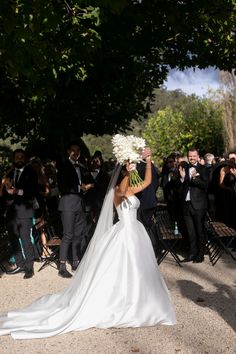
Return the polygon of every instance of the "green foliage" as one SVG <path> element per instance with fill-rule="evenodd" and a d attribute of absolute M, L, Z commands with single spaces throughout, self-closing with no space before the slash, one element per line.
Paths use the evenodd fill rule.
<path fill-rule="evenodd" d="M 224 129 L 221 108 L 214 102 L 207 99 L 199 99 L 194 96 L 190 97 L 185 97 L 185 100 L 178 104 L 175 103 L 176 107 L 172 108 L 170 106 L 158 111 L 149 118 L 145 129 L 143 135 L 154 152 L 154 156 L 159 163 L 160 161 L 174 151 L 179 151 L 182 153 L 186 153 L 190 147 L 197 147 L 202 155 L 207 152 L 211 152 L 217 155 L 221 155 L 224 150 Z"/>
<path fill-rule="evenodd" d="M 180 147 L 182 148 L 182 140 L 187 137 L 184 134 L 185 129 L 185 124 L 182 112 L 174 112 L 169 106 L 164 109 L 159 111 L 154 115 L 150 117 L 148 121 L 143 135 L 147 142 L 154 152 L 153 157 L 157 159 L 168 155 L 175 150 Z"/>
<path fill-rule="evenodd" d="M 129 126 L 131 120 L 146 116 L 149 110 L 149 105 L 146 97 L 152 98 L 153 88 L 159 87 L 167 76 L 168 66 L 182 69 L 196 65 L 202 68 L 213 65 L 223 69 L 229 69 L 235 67 L 235 41 L 236 21 L 235 0 L 193 1 L 151 0 L 100 0 L 90 1 L 78 0 L 68 1 L 20 0 L 14 1 L 0 0 L 0 132 L 2 137 L 16 135 L 18 139 L 26 137 L 30 140 L 41 139 L 60 145 L 71 139 L 90 133 L 95 135 L 111 134 Z"/>
<path fill-rule="evenodd" d="M 114 157 L 112 153 L 112 147 L 111 140 L 112 136 L 107 134 L 100 136 L 95 136 L 91 134 L 87 134 L 82 137 L 84 142 L 88 148 L 90 152 L 91 156 L 95 153 L 96 149 L 97 150 L 101 151 L 103 156 L 104 160 L 108 160 L 109 158 Z"/>

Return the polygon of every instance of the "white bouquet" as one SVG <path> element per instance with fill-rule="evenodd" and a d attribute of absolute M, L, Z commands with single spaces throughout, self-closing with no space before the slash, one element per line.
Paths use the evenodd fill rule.
<path fill-rule="evenodd" d="M 126 163 L 133 164 L 129 166 L 130 168 L 130 175 L 129 182 L 131 186 L 137 186 L 143 182 L 136 168 L 136 164 L 140 162 L 142 158 L 141 154 L 146 144 L 143 138 L 136 137 L 132 135 L 124 136 L 120 134 L 116 134 L 112 139 L 113 149 L 113 153 L 120 164 L 125 165 Z"/>

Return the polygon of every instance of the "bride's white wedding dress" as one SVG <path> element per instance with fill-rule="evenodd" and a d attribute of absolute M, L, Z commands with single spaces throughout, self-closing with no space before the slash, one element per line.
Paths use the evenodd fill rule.
<path fill-rule="evenodd" d="M 119 221 L 108 230 L 95 244 L 91 242 L 75 274 L 67 288 L 58 293 L 44 296 L 22 310 L 11 311 L 0 316 L 0 335 L 11 334 L 15 339 L 48 337 L 58 334 L 95 327 L 99 328 L 120 327 L 132 327 L 151 326 L 159 324 L 173 325 L 176 321 L 175 314 L 167 288 L 161 276 L 149 237 L 144 227 L 137 219 L 137 209 L 139 205 L 139 201 L 135 196 L 131 196 L 117 207 Z"/>

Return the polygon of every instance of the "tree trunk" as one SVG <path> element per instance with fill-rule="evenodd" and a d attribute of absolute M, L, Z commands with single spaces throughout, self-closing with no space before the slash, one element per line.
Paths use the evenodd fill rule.
<path fill-rule="evenodd" d="M 230 71 L 232 72 L 220 71 L 219 75 L 220 81 L 222 85 L 222 89 L 224 120 L 224 124 L 226 133 L 225 142 L 225 150 L 227 151 L 236 150 L 236 70 Z"/>

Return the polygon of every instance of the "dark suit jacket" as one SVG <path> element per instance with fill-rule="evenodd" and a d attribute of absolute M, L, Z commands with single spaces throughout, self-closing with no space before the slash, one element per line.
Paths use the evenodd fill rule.
<path fill-rule="evenodd" d="M 8 206 L 8 210 L 7 211 L 11 216 L 19 218 L 28 218 L 33 217 L 34 213 L 33 206 L 34 199 L 36 195 L 37 189 L 38 178 L 36 173 L 30 165 L 26 165 L 18 180 L 15 187 L 19 189 L 23 190 L 23 195 L 10 195 L 5 191 L 3 192 Z M 13 182 L 14 174 L 14 168 L 5 176 Z"/>
<path fill-rule="evenodd" d="M 61 198 L 59 204 L 59 210 L 69 210 L 73 211 L 80 210 L 81 206 L 81 198 L 83 198 L 83 192 L 79 190 L 80 182 L 76 171 L 72 163 L 67 159 L 66 162 L 59 168 L 57 177 L 58 181 L 58 186 L 61 194 Z M 81 183 L 91 183 L 91 177 L 89 181 L 89 176 L 87 172 L 84 167 L 80 164 Z"/>
<path fill-rule="evenodd" d="M 185 168 L 186 175 L 183 184 L 182 182 L 181 192 L 182 202 L 185 202 L 188 191 L 190 191 L 190 199 L 191 203 L 195 210 L 196 209 L 206 209 L 207 207 L 207 190 L 209 178 L 208 174 L 208 170 L 205 166 L 198 163 L 195 167 L 198 174 L 195 179 L 190 178 L 189 175 L 189 171 L 190 165 L 187 165 Z"/>
<path fill-rule="evenodd" d="M 69 160 L 66 160 L 64 164 L 59 168 L 57 178 L 58 182 L 58 186 L 61 194 L 62 195 L 73 193 L 78 193 L 78 188 L 80 184 L 79 178 L 73 165 Z M 82 180 L 82 172 L 80 167 L 81 175 L 81 182 Z"/>
<path fill-rule="evenodd" d="M 99 172 L 95 178 L 91 175 L 90 175 L 93 181 L 89 182 L 94 184 L 94 188 L 90 189 L 85 195 L 85 202 L 88 208 L 92 208 L 94 210 L 99 212 L 102 206 L 107 189 L 108 185 L 109 185 L 110 177 L 107 172 L 102 169 L 101 168 Z"/>
<path fill-rule="evenodd" d="M 152 165 L 152 181 L 150 185 L 141 192 L 137 194 L 138 199 L 139 197 L 140 203 L 140 209 L 143 209 L 142 210 L 155 208 L 157 205 L 157 197 L 156 195 L 157 189 L 159 185 L 159 176 L 157 170 L 153 164 Z M 144 162 L 139 162 L 141 163 L 137 164 L 137 169 L 139 173 L 141 178 L 144 179 L 145 175 L 145 171 L 146 165 Z"/>

